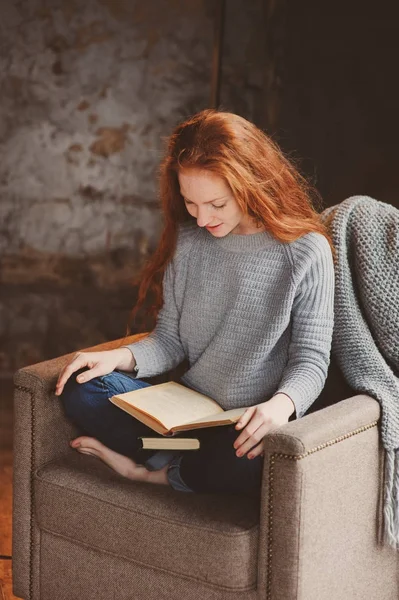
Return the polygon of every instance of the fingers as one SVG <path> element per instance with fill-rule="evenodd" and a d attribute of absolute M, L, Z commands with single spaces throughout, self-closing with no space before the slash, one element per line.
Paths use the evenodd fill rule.
<path fill-rule="evenodd" d="M 251 407 L 246 411 L 237 424 L 238 425 L 243 421 L 239 428 L 245 427 L 241 433 L 237 438 L 234 443 L 234 447 L 237 448 L 241 446 L 248 438 L 252 436 L 257 429 L 261 426 L 263 422 L 260 414 L 256 414 L 256 405 L 255 407 Z"/>
<path fill-rule="evenodd" d="M 241 429 L 247 425 L 251 419 L 256 409 L 256 405 L 252 407 L 248 407 L 245 412 L 240 418 L 235 427 L 237 430 Z"/>
<path fill-rule="evenodd" d="M 71 375 L 78 370 L 88 365 L 88 359 L 82 354 L 78 353 L 74 358 L 61 372 L 57 381 L 56 386 L 55 394 L 60 396 L 66 383 Z"/>
<path fill-rule="evenodd" d="M 263 438 L 268 432 L 269 428 L 261 413 L 256 411 L 256 406 L 254 407 L 249 407 L 253 410 L 250 411 L 251 417 L 245 428 L 236 439 L 233 445 L 236 450 L 237 457 L 242 457 L 249 451 L 248 458 L 253 458 L 258 455 L 263 451 Z M 247 413 L 244 413 L 243 417 L 241 417 L 239 423 L 240 423 L 244 416 L 247 421 Z M 258 449 L 255 451 L 254 445 Z"/>
<path fill-rule="evenodd" d="M 88 381 L 98 376 L 103 375 L 104 375 L 104 369 L 99 367 L 94 367 L 89 370 L 81 374 L 76 378 L 79 383 L 83 383 Z"/>
<path fill-rule="evenodd" d="M 263 423 L 257 425 L 257 429 L 255 425 L 255 430 L 248 434 L 246 429 L 245 434 L 246 432 L 245 438 L 239 439 L 242 437 L 239 436 L 234 443 L 234 448 L 236 448 L 236 453 L 237 457 L 243 457 L 248 451 L 251 456 L 253 456 L 253 448 L 260 443 L 263 443 L 263 439 L 268 431 L 267 426 Z M 250 429 L 253 430 L 253 427 Z"/>
<path fill-rule="evenodd" d="M 262 440 L 258 445 L 251 449 L 247 456 L 247 458 L 251 460 L 252 459 L 256 458 L 258 456 L 263 456 L 264 454 L 264 447 L 263 438 Z"/>

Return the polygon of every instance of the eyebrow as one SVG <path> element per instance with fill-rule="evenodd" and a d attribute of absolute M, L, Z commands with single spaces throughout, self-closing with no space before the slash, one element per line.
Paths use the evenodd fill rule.
<path fill-rule="evenodd" d="M 210 200 L 204 203 L 205 204 L 211 203 L 216 201 L 221 200 L 228 197 L 226 195 L 224 196 Z M 195 203 L 190 200 L 181 192 L 181 194 L 186 201 L 191 202 L 195 204 Z"/>

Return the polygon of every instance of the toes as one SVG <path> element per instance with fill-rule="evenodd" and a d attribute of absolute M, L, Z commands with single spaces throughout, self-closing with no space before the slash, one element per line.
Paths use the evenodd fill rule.
<path fill-rule="evenodd" d="M 85 446 L 94 447 L 98 446 L 100 442 L 94 438 L 86 436 L 80 436 L 70 441 L 70 445 L 75 448 L 79 447 L 80 446 Z"/>
<path fill-rule="evenodd" d="M 81 445 L 87 438 L 83 436 L 80 436 L 70 441 L 70 444 L 72 447 L 76 447 Z"/>

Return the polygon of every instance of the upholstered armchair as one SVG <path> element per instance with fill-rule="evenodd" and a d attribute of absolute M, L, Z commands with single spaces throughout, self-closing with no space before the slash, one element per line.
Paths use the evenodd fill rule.
<path fill-rule="evenodd" d="M 80 432 L 64 417 L 62 406 L 54 391 L 59 372 L 73 355 L 64 356 L 21 369 L 15 373 L 13 556 L 13 592 L 26 600 L 396 600 L 399 596 L 398 573 L 398 553 L 382 544 L 378 525 L 382 509 L 383 450 L 379 440 L 378 423 L 380 416 L 379 403 L 367 396 L 350 394 L 333 363 L 323 394 L 304 417 L 290 422 L 265 438 L 263 482 L 259 498 L 220 494 L 190 494 L 178 492 L 167 486 L 132 481 L 120 476 L 96 457 L 80 454 L 69 446 L 69 440 Z M 120 339 L 85 350 L 105 350 L 120 346 Z"/>

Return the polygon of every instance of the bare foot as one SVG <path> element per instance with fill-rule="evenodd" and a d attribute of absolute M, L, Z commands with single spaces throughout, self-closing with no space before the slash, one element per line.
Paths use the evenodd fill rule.
<path fill-rule="evenodd" d="M 95 438 L 86 436 L 80 436 L 70 442 L 71 447 L 81 453 L 96 456 L 121 475 L 127 478 L 138 481 L 149 481 L 150 472 L 142 465 L 139 465 L 130 458 L 114 451 L 103 444 Z"/>
<path fill-rule="evenodd" d="M 138 481 L 145 481 L 159 484 L 170 485 L 167 475 L 168 465 L 161 469 L 156 471 L 148 471 L 143 465 L 139 465 L 132 459 L 116 452 L 107 447 L 95 438 L 84 436 L 80 436 L 70 442 L 71 447 L 82 453 L 96 456 L 121 475 L 127 478 Z"/>

